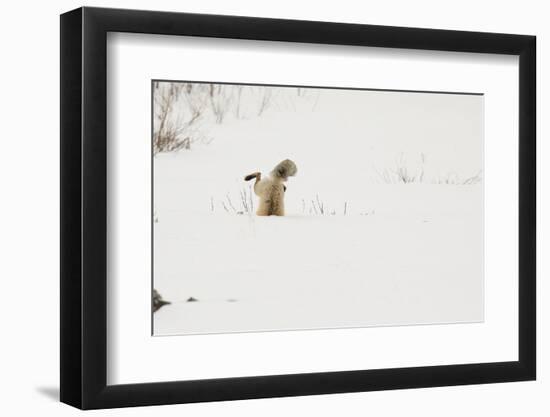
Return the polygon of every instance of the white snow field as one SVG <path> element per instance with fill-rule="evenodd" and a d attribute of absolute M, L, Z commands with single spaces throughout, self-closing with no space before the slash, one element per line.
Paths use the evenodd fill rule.
<path fill-rule="evenodd" d="M 312 90 L 308 96 L 291 101 L 277 100 L 262 116 L 228 117 L 221 124 L 204 122 L 201 128 L 208 139 L 192 144 L 191 149 L 157 154 L 154 158 L 154 287 L 170 304 L 154 313 L 154 335 L 170 335 L 421 324 L 478 322 L 484 319 L 483 286 L 483 185 L 478 176 L 483 168 L 483 97 L 478 95 L 436 94 L 368 91 Z M 259 170 L 266 174 L 279 162 L 287 157 L 297 162 L 298 175 L 289 179 L 285 197 L 286 217 L 257 217 L 249 208 L 257 202 L 243 176 Z M 398 171 L 415 180 L 408 184 L 396 180 Z"/>

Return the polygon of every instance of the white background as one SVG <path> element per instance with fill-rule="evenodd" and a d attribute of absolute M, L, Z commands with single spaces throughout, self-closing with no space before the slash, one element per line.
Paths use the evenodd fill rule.
<path fill-rule="evenodd" d="M 277 44 L 267 50 L 262 42 L 226 40 L 209 41 L 159 36 L 114 34 L 108 38 L 108 137 L 109 142 L 108 241 L 108 291 L 109 297 L 108 384 L 279 374 L 517 360 L 517 194 L 517 64 L 517 58 L 476 54 L 409 52 L 376 48 L 351 48 Z M 175 79 L 179 77 L 294 85 L 300 84 L 429 90 L 484 92 L 484 210 L 485 321 L 474 324 L 435 325 L 282 332 L 254 332 L 246 334 L 196 335 L 185 337 L 149 337 L 150 313 L 146 308 L 150 295 L 150 186 L 146 186 L 150 177 L 150 78 Z M 428 287 L 424 292 L 439 298 L 445 296 Z M 216 255 L 217 261 L 229 267 L 229 262 Z M 445 259 L 432 248 L 431 255 Z M 234 164 L 237 158 L 226 152 Z M 239 61 L 230 60 L 238 53 Z M 342 250 L 353 251 L 344 244 Z M 396 70 L 406 65 L 407 71 Z M 414 316 L 414 308 L 406 314 Z M 464 274 L 476 274 L 465 269 Z M 349 232 L 346 239 L 354 239 Z"/>
<path fill-rule="evenodd" d="M 77 414 L 75 410 L 56 402 L 58 387 L 58 270 L 58 213 L 59 207 L 58 172 L 58 101 L 59 41 L 58 14 L 82 4 L 71 1 L 61 1 L 54 4 L 22 3 L 4 8 L 2 30 L 3 121 L 2 148 L 3 227 L 2 234 L 2 274 L 4 289 L 2 304 L 1 387 L 3 398 L 1 410 L 10 415 L 44 414 L 61 415 Z M 103 411 L 96 414 L 157 415 L 253 415 L 308 414 L 385 415 L 460 416 L 469 414 L 514 415 L 544 415 L 548 407 L 546 393 L 550 388 L 550 367 L 543 353 L 539 359 L 539 380 L 535 382 L 310 397 Z M 550 36 L 543 2 L 527 1 L 520 3 L 462 1 L 449 4 L 433 1 L 371 3 L 344 1 L 325 5 L 311 2 L 281 1 L 268 3 L 249 1 L 163 1 L 149 2 L 148 1 L 91 2 L 87 5 L 294 18 L 394 25 L 536 34 L 538 38 L 538 73 L 543 74 L 550 52 L 546 43 Z M 542 281 L 549 271 L 549 263 L 541 258 L 549 248 L 545 237 L 539 240 L 539 352 L 548 351 L 549 326 L 544 326 L 550 310 L 541 302 L 549 296 L 548 284 Z M 548 170 L 541 168 L 539 184 L 539 213 L 548 205 L 548 193 L 542 191 Z M 543 101 L 548 93 L 548 84 L 539 78 L 539 120 L 543 112 Z M 541 120 L 538 131 L 539 143 L 543 142 L 545 131 Z M 539 148 L 539 161 L 548 158 L 546 147 Z M 549 227 L 539 221 L 539 237 Z"/>

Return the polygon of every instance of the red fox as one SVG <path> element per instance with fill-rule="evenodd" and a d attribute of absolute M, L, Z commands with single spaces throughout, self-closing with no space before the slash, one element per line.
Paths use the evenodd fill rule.
<path fill-rule="evenodd" d="M 259 206 L 256 214 L 259 216 L 270 216 L 268 215 L 284 216 L 284 194 L 287 188 L 284 184 L 290 176 L 294 176 L 297 172 L 297 167 L 293 161 L 286 159 L 278 164 L 267 177 L 262 179 L 262 175 L 259 171 L 246 176 L 245 181 L 251 180 L 255 178 L 254 191 L 259 198 Z"/>

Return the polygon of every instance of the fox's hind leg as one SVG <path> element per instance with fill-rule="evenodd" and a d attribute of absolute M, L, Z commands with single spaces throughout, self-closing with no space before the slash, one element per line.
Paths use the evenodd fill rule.
<path fill-rule="evenodd" d="M 261 180 L 261 174 L 260 172 L 256 172 L 245 176 L 244 180 L 247 181 L 249 181 L 255 178 L 257 182 Z"/>
<path fill-rule="evenodd" d="M 258 208 L 256 214 L 259 216 L 267 216 L 271 215 L 271 201 L 260 197 L 260 200 Z"/>

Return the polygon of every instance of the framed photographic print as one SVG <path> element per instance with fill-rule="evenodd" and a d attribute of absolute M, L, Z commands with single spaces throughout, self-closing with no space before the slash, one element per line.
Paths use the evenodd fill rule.
<path fill-rule="evenodd" d="M 535 37 L 529 36 L 228 16 L 91 8 L 84 7 L 61 15 L 61 401 L 85 409 L 533 380 L 536 374 Z"/>

